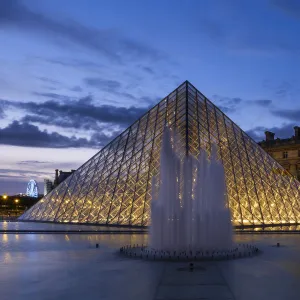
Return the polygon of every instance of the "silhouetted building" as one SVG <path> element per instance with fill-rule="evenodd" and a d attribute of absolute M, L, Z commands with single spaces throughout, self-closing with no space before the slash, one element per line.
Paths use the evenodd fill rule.
<path fill-rule="evenodd" d="M 294 135 L 290 138 L 283 139 L 277 138 L 275 140 L 275 133 L 268 131 L 265 132 L 265 140 L 258 143 L 260 146 L 276 160 L 288 171 L 285 175 L 288 176 L 292 175 L 293 176 L 300 180 L 300 127 L 296 126 L 294 128 Z"/>
<path fill-rule="evenodd" d="M 55 188 L 57 186 L 71 175 L 75 170 L 71 170 L 70 172 L 66 172 L 61 170 L 56 169 L 55 172 L 55 178 L 53 186 Z"/>
<path fill-rule="evenodd" d="M 75 170 L 70 170 L 72 171 L 67 172 L 60 170 L 56 169 L 55 172 L 55 177 L 53 183 L 52 181 L 48 179 L 44 179 L 44 195 L 46 195 L 50 192 L 62 182 L 70 176 Z"/>
<path fill-rule="evenodd" d="M 53 183 L 52 181 L 48 179 L 44 179 L 44 195 L 47 195 L 53 188 Z"/>

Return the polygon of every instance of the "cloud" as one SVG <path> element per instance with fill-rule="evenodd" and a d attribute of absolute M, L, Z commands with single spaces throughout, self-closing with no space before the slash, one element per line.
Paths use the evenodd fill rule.
<path fill-rule="evenodd" d="M 280 97 L 286 97 L 288 92 L 288 91 L 284 89 L 280 89 L 276 91 L 275 94 Z"/>
<path fill-rule="evenodd" d="M 144 103 L 149 105 L 152 104 L 152 105 L 162 99 L 157 97 L 151 98 L 146 96 L 140 97 L 135 96 L 132 94 L 127 92 L 121 91 L 122 84 L 118 81 L 112 80 L 108 80 L 97 77 L 90 77 L 84 79 L 84 83 L 89 86 L 97 89 L 101 91 L 105 91 L 113 95 L 118 97 L 120 99 L 124 99 L 124 97 L 128 99 L 136 102 L 140 104 L 140 103 Z"/>
<path fill-rule="evenodd" d="M 102 146 L 100 140 L 98 144 L 98 142 L 93 140 L 89 141 L 83 138 L 70 137 L 64 136 L 55 132 L 51 133 L 47 132 L 46 130 L 42 131 L 36 126 L 31 124 L 25 123 L 21 123 L 17 121 L 14 121 L 5 128 L 0 128 L 0 144 L 28 147 L 55 148 L 65 148 L 72 147 L 76 148 L 81 147 L 95 147 Z"/>
<path fill-rule="evenodd" d="M 103 64 L 97 63 L 93 61 L 86 60 L 80 59 L 60 58 L 55 59 L 51 59 L 47 58 L 48 59 L 43 58 L 39 58 L 51 64 L 61 65 L 61 66 L 77 68 L 85 68 L 90 70 L 93 69 L 101 69 L 105 66 Z"/>
<path fill-rule="evenodd" d="M 56 80 L 50 79 L 52 78 L 44 77 L 36 77 L 43 82 L 48 83 L 55 85 L 60 85 L 60 82 Z"/>
<path fill-rule="evenodd" d="M 1 102 L 0 104 L 0 119 L 4 119 L 6 115 L 5 116 L 4 109 L 2 106 L 1 108 Z"/>
<path fill-rule="evenodd" d="M 259 126 L 255 127 L 249 130 L 245 131 L 250 137 L 256 141 L 260 141 L 264 139 L 264 133 L 266 130 L 266 128 L 262 126 Z"/>
<path fill-rule="evenodd" d="M 223 113 L 228 114 L 232 113 L 236 111 L 236 109 L 231 107 L 231 108 L 221 105 L 217 105 L 217 106 Z"/>
<path fill-rule="evenodd" d="M 43 37 L 51 38 L 56 41 L 61 42 L 74 44 L 96 52 L 101 54 L 113 62 L 122 63 L 126 60 L 130 60 L 147 59 L 151 61 L 163 60 L 167 58 L 165 54 L 151 47 L 125 37 L 115 30 L 107 29 L 98 29 L 85 26 L 79 23 L 64 20 L 62 21 L 50 18 L 40 13 L 34 12 L 17 0 L 0 0 L 0 26 L 12 27 L 18 30 L 25 30 L 39 34 Z"/>
<path fill-rule="evenodd" d="M 84 90 L 79 86 L 75 86 L 71 88 L 70 91 L 78 92 L 82 92 Z"/>
<path fill-rule="evenodd" d="M 219 101 L 221 103 L 223 103 L 229 105 L 236 105 L 241 103 L 242 101 L 242 99 L 238 97 L 228 97 L 216 95 L 213 95 L 213 97 Z"/>
<path fill-rule="evenodd" d="M 104 132 L 97 132 L 93 133 L 91 137 L 91 141 L 96 142 L 96 141 L 100 141 L 101 146 L 105 146 L 106 145 L 116 137 L 121 134 L 122 130 L 115 130 L 117 131 L 113 131 L 111 136 L 106 135 Z"/>
<path fill-rule="evenodd" d="M 272 110 L 271 113 L 275 116 L 280 117 L 286 119 L 290 121 L 295 121 L 299 123 L 300 123 L 300 109 L 279 109 L 277 110 Z"/>
<path fill-rule="evenodd" d="M 97 121 L 103 123 L 122 125 L 127 126 L 134 122 L 146 112 L 147 108 L 143 107 L 137 107 L 133 106 L 129 107 L 121 107 L 110 105 L 103 105 L 97 106 L 92 103 L 92 96 L 87 96 L 76 101 L 72 101 L 60 103 L 54 100 L 47 101 L 42 103 L 28 102 L 23 103 L 19 102 L 17 104 L 12 102 L 12 105 L 16 106 L 19 108 L 23 109 L 41 119 L 46 117 L 52 118 L 51 122 L 55 124 L 56 120 L 55 119 L 59 120 L 60 118 L 66 122 L 74 120 L 79 124 L 73 128 L 80 128 L 80 122 L 84 123 L 90 121 L 95 122 Z"/>
<path fill-rule="evenodd" d="M 139 100 L 143 102 L 141 103 L 145 103 L 149 105 L 147 106 L 151 106 L 150 107 L 158 103 L 161 99 L 162 98 L 157 97 L 155 97 L 151 98 L 153 97 L 143 96 L 145 97 L 141 97 Z"/>
<path fill-rule="evenodd" d="M 181 85 L 182 81 L 178 76 L 173 74 L 169 71 L 163 71 L 160 67 L 157 71 L 153 66 L 153 62 L 149 62 L 149 67 L 146 61 L 144 61 L 143 64 L 137 64 L 135 69 L 134 67 L 134 72 L 129 71 L 126 66 L 125 72 L 121 70 L 122 74 L 128 79 L 129 78 L 139 82 L 145 78 L 150 78 L 144 76 L 151 75 L 151 78 L 155 80 L 159 80 L 163 78 L 165 81 L 170 80 L 177 85 Z M 36 57 L 38 59 L 44 61 L 48 63 L 57 65 L 65 67 L 75 68 L 77 70 L 80 68 L 86 71 L 92 72 L 98 75 L 100 69 L 104 74 L 112 67 L 94 61 L 82 59 L 71 59 L 68 57 L 55 58 L 55 59 L 48 58 Z M 170 65 L 176 64 L 167 60 L 167 61 Z M 140 71 L 144 72 L 141 76 Z"/>
<path fill-rule="evenodd" d="M 100 78 L 89 78 L 91 77 L 83 79 L 85 80 L 83 81 L 88 85 L 95 88 L 109 92 L 116 92 L 120 87 L 121 89 L 121 83 L 117 81 L 113 80 L 107 80 Z"/>
<path fill-rule="evenodd" d="M 264 107 L 267 107 L 271 105 L 272 104 L 272 100 L 262 99 L 258 100 L 250 100 L 249 103 Z"/>
<path fill-rule="evenodd" d="M 242 99 L 238 97 L 232 97 L 234 98 L 222 96 L 217 95 L 213 95 L 212 97 L 216 103 L 219 109 L 225 113 L 235 112 L 238 106 L 242 103 Z"/>
<path fill-rule="evenodd" d="M 30 123 L 36 123 L 46 125 L 52 125 L 63 128 L 81 129 L 86 130 L 101 130 L 101 128 L 93 119 L 89 118 L 84 118 L 72 116 L 65 116 L 62 114 L 58 114 L 55 119 L 53 116 L 49 115 L 27 115 L 23 117 L 22 116 L 21 122 Z"/>
<path fill-rule="evenodd" d="M 255 105 L 263 107 L 268 107 L 272 104 L 272 100 L 264 99 L 248 100 L 244 100 L 239 97 L 230 97 L 215 95 L 212 96 L 219 109 L 225 113 L 231 113 L 236 111 L 238 107 L 244 106 L 247 105 Z"/>
<path fill-rule="evenodd" d="M 0 174 L 2 174 L 2 176 L 13 177 L 27 177 L 29 173 L 30 174 L 34 174 L 41 177 L 45 175 L 49 175 L 49 173 L 37 170 L 31 170 L 17 169 L 19 170 L 13 169 L 0 169 Z"/>
<path fill-rule="evenodd" d="M 112 105 L 103 105 L 97 106 L 93 104 L 91 95 L 77 100 L 70 100 L 65 102 L 54 100 L 49 100 L 41 103 L 29 102 L 12 102 L 5 100 L 0 100 L 0 104 L 22 110 L 24 110 L 27 114 L 20 121 L 26 124 L 33 123 L 48 125 L 52 125 L 64 128 L 90 130 L 99 132 L 106 131 L 110 131 L 114 135 L 119 132 L 120 129 L 124 129 L 130 125 L 143 115 L 150 107 L 137 107 L 133 106 L 127 107 L 120 107 Z M 146 100 L 150 101 L 150 98 L 143 99 L 144 103 Z"/>
<path fill-rule="evenodd" d="M 42 164 L 46 164 L 51 162 L 49 161 L 45 161 L 29 160 L 25 160 L 27 161 L 23 161 L 17 162 L 17 164 L 22 165 L 29 165 Z"/>
<path fill-rule="evenodd" d="M 292 128 L 296 125 L 292 123 L 287 123 L 289 124 L 284 124 L 280 127 L 272 127 L 268 128 L 263 126 L 258 126 L 246 131 L 247 134 L 255 140 L 257 141 L 261 141 L 265 139 L 265 131 L 270 131 L 275 133 L 275 138 L 288 138 L 292 137 L 294 133 L 294 129 Z"/>
<path fill-rule="evenodd" d="M 48 98 L 55 99 L 63 101 L 67 101 L 70 100 L 70 97 L 68 96 L 55 93 L 46 93 L 36 92 L 32 92 L 33 95 L 40 96 Z"/>
<path fill-rule="evenodd" d="M 273 81 L 269 80 L 264 80 L 263 83 L 263 87 L 272 93 L 274 98 L 283 98 L 292 99 L 297 97 L 297 99 L 300 92 L 299 84 L 296 82 L 290 82 L 285 80 L 280 82 Z"/>
<path fill-rule="evenodd" d="M 154 75 L 155 73 L 155 72 L 152 68 L 147 66 L 139 65 L 138 67 L 146 73 L 151 74 L 149 75 Z"/>
<path fill-rule="evenodd" d="M 0 107 L 17 110 L 22 113 L 22 117 L 17 121 L 15 121 L 4 128 L 0 128 L 0 144 L 36 147 L 51 147 L 55 148 L 74 147 L 102 147 L 142 116 L 153 104 L 153 99 L 145 96 L 139 99 L 148 105 L 144 107 L 138 107 L 134 106 L 126 107 L 111 105 L 96 105 L 93 101 L 92 95 L 74 100 L 70 97 L 52 93 L 34 93 L 37 95 L 54 98 L 41 103 L 1 100 L 0 98 Z M 81 130 L 85 138 L 68 137 L 59 133 L 48 132 L 40 130 L 39 124 L 54 127 L 74 130 Z M 136 99 L 133 95 L 122 92 L 115 92 L 120 95 L 124 95 Z M 105 83 L 108 87 L 113 89 L 116 85 L 113 83 L 109 84 Z"/>

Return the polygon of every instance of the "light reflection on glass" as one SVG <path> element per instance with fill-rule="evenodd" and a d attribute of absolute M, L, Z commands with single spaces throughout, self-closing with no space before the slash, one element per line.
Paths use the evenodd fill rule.
<path fill-rule="evenodd" d="M 187 149 L 193 156 L 198 157 L 201 148 L 210 152 L 211 144 L 215 143 L 219 146 L 218 155 L 223 162 L 225 169 L 228 199 L 234 226 L 292 223 L 300 223 L 299 195 L 300 185 L 295 179 L 273 170 L 284 170 L 281 166 L 265 152 L 225 115 L 189 83 L 185 82 L 161 102 L 101 151 L 64 181 L 64 188 L 59 187 L 48 194 L 43 199 L 24 214 L 23 218 L 33 220 L 54 220 L 58 222 L 67 222 L 133 225 L 150 225 L 151 179 L 154 175 L 159 177 L 159 171 L 161 139 L 165 124 L 178 130 L 178 151 L 181 156 L 185 155 Z M 56 213 L 59 206 L 60 213 Z M 97 186 L 100 181 L 103 185 Z"/>

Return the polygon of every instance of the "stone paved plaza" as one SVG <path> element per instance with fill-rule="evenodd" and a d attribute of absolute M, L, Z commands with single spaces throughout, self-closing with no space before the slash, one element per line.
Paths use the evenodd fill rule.
<path fill-rule="evenodd" d="M 267 299 L 278 300 L 285 299 L 298 300 L 300 296 L 300 234 L 240 234 L 236 236 L 236 241 L 255 244 L 262 250 L 262 254 L 255 257 L 221 262 L 203 262 L 195 263 L 194 271 L 190 273 L 188 263 L 180 263 L 152 262 L 126 258 L 117 253 L 118 248 L 124 244 L 147 243 L 147 235 L 137 234 L 24 234 L 0 234 L 0 282 L 1 300 L 18 300 L 29 299 L 34 300 L 47 299 L 126 299 L 130 300 L 137 299 L 233 299 L 238 300 Z M 282 245 L 278 248 L 273 246 L 278 242 Z M 96 248 L 96 243 L 100 245 Z"/>

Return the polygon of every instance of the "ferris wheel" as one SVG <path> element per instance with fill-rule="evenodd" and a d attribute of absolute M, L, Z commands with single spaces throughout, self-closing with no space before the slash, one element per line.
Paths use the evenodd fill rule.
<path fill-rule="evenodd" d="M 31 179 L 28 183 L 26 193 L 27 196 L 37 198 L 38 196 L 38 188 L 37 184 L 35 180 Z"/>

